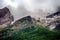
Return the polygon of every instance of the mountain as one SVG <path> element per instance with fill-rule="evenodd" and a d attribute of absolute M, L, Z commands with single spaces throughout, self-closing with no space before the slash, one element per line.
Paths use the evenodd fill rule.
<path fill-rule="evenodd" d="M 0 29 L 0 38 L 3 39 L 9 36 L 11 32 L 13 33 L 14 32 L 18 31 L 18 30 L 20 30 L 26 27 L 26 26 L 30 26 L 32 24 L 32 18 L 30 16 L 28 16 L 21 19 L 20 20 L 18 20 L 14 24 L 10 25 L 2 29 Z M 13 31 L 12 31 L 13 30 Z M 8 35 L 9 34 L 9 35 Z"/>
<path fill-rule="evenodd" d="M 14 24 L 10 25 L 5 28 L 1 30 L 0 31 L 0 39 L 3 40 L 60 40 L 60 32 L 55 32 L 57 31 L 50 30 L 43 26 L 38 23 L 39 21 L 39 19 L 37 23 L 37 20 L 34 19 L 29 16 L 26 17 L 25 17 L 16 21 Z"/>
<path fill-rule="evenodd" d="M 9 25 L 11 24 L 11 23 L 14 19 L 10 12 L 8 8 L 4 7 L 5 8 L 0 9 L 0 28 L 4 28 Z"/>

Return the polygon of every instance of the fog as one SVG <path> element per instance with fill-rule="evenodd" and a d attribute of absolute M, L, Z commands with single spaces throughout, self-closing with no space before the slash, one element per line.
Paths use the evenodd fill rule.
<path fill-rule="evenodd" d="M 41 18 L 41 19 L 46 17 L 46 16 L 51 14 L 57 12 L 58 8 L 60 5 L 60 0 L 0 0 L 0 8 L 4 8 L 5 7 L 9 8 L 9 9 L 11 13 L 14 17 L 14 21 L 15 21 L 23 17 L 27 16 L 31 16 L 37 19 L 40 18 Z"/>

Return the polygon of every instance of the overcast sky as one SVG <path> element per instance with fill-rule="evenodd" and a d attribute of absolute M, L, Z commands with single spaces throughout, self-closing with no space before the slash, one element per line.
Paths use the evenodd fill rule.
<path fill-rule="evenodd" d="M 9 5 L 12 6 L 15 9 L 13 14 L 16 16 L 17 15 L 18 16 L 17 19 L 19 16 L 23 16 L 28 14 L 24 14 L 27 9 L 27 11 L 29 11 L 29 12 L 33 12 L 33 13 L 30 13 L 30 15 L 32 15 L 32 16 L 39 16 L 40 17 L 40 16 L 42 17 L 42 16 L 45 16 L 48 15 L 48 13 L 51 13 L 51 14 L 57 11 L 57 8 L 60 6 L 60 0 L 0 0 L 0 8 L 2 8 Z M 24 8 L 20 9 L 21 8 L 20 6 L 24 6 Z M 25 10 L 23 14 L 23 9 Z M 21 10 L 20 12 L 19 10 Z M 16 13 L 19 13 L 19 14 Z M 25 8 L 25 9 L 24 8 Z M 26 9 L 26 10 L 25 9 Z M 44 13 L 44 14 L 43 14 Z M 16 15 L 15 15 L 16 14 Z M 20 15 L 19 14 L 20 14 Z M 19 15 L 19 16 L 18 16 Z"/>
<path fill-rule="evenodd" d="M 47 8 L 51 8 L 54 9 L 60 3 L 60 0 L 0 0 L 0 8 L 6 7 L 5 6 L 10 5 L 15 7 L 19 5 L 24 5 L 27 10 L 34 10 L 36 7 L 38 9 L 40 8 L 40 9 L 43 9 L 44 11 L 46 11 L 45 9 Z M 55 7 L 53 7 L 55 5 Z M 53 6 L 52 6 L 53 5 Z M 53 8 L 52 7 L 53 7 Z"/>

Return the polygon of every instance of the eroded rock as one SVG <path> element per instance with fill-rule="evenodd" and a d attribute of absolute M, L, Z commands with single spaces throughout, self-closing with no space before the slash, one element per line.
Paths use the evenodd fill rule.
<path fill-rule="evenodd" d="M 5 8 L 1 9 L 0 10 L 0 25 L 5 25 L 3 27 L 6 25 L 6 26 L 11 24 L 11 23 L 14 19 L 9 10 L 6 6 Z M 0 27 L 1 27 L 2 26 L 0 26 Z"/>

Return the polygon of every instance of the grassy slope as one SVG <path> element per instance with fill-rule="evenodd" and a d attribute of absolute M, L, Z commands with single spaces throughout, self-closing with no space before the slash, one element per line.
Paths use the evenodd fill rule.
<path fill-rule="evenodd" d="M 0 39 L 3 40 L 60 40 L 60 33 L 52 31 L 49 30 L 40 25 L 33 23 L 32 24 L 32 20 L 31 17 L 27 16 L 29 17 L 25 17 L 17 21 L 12 25 L 8 26 L 7 28 L 2 30 L 1 32 L 0 30 Z M 18 29 L 10 29 L 13 27 L 20 28 Z M 5 39 L 3 39 L 4 37 L 5 35 Z M 23 29 L 21 29 L 22 26 Z M 19 25 L 20 25 L 20 26 L 19 27 Z M 1 34 L 2 34 L 2 35 L 1 36 Z M 2 37 L 2 38 L 1 39 L 1 37 Z"/>
<path fill-rule="evenodd" d="M 42 26 L 36 24 L 32 24 L 32 25 L 26 28 L 24 28 L 21 30 L 17 31 L 14 33 L 9 37 L 4 40 L 60 40 L 60 33 L 54 32 L 42 27 Z"/>

